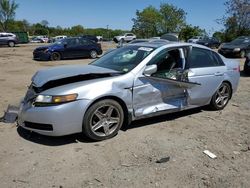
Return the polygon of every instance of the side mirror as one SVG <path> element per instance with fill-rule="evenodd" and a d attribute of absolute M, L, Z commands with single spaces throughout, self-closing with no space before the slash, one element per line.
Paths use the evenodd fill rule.
<path fill-rule="evenodd" d="M 151 76 L 152 74 L 157 72 L 157 65 L 153 64 L 155 65 L 151 65 L 147 66 L 146 67 L 143 73 L 144 73 L 145 76 Z"/>
<path fill-rule="evenodd" d="M 64 48 L 68 47 L 67 46 L 67 43 L 63 43 Z"/>

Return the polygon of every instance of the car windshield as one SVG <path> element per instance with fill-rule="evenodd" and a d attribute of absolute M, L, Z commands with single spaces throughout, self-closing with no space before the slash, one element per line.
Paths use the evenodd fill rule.
<path fill-rule="evenodd" d="M 144 59 L 155 49 L 153 48 L 149 47 L 135 46 L 131 46 L 128 46 L 114 50 L 106 54 L 92 63 L 90 64 L 93 65 L 110 69 L 121 72 L 126 73 L 130 71 L 134 68 Z"/>
<path fill-rule="evenodd" d="M 53 43 L 56 44 L 61 45 L 62 44 L 67 41 L 64 39 L 58 39 Z"/>
<path fill-rule="evenodd" d="M 236 39 L 234 40 L 230 43 L 237 45 L 245 43 L 250 43 L 250 39 Z"/>

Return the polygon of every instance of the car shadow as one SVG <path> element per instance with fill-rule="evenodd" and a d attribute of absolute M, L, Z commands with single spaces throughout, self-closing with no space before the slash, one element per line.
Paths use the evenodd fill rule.
<path fill-rule="evenodd" d="M 17 132 L 19 135 L 20 136 L 26 140 L 39 144 L 49 146 L 58 146 L 75 143 L 81 142 L 84 143 L 91 143 L 95 142 L 86 137 L 82 134 L 75 134 L 64 136 L 55 137 L 42 135 L 25 129 L 19 126 L 17 128 Z"/>
<path fill-rule="evenodd" d="M 130 125 L 126 125 L 121 128 L 122 131 L 126 131 L 130 129 L 138 128 L 146 126 L 154 125 L 154 124 L 163 122 L 170 121 L 180 118 L 190 115 L 191 115 L 202 112 L 203 110 L 207 111 L 210 109 L 206 107 L 201 107 L 199 108 L 195 108 L 193 109 L 176 112 L 162 115 L 152 117 L 139 120 L 133 121 Z"/>

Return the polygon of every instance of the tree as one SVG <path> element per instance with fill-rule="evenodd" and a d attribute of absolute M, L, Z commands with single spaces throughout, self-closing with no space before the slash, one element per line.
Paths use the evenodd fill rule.
<path fill-rule="evenodd" d="M 189 39 L 194 36 L 201 36 L 206 35 L 206 34 L 205 30 L 199 28 L 198 26 L 186 25 L 186 26 L 182 28 L 179 35 L 180 37 L 180 39 L 187 41 Z"/>
<path fill-rule="evenodd" d="M 134 22 L 132 31 L 136 33 L 138 36 L 143 37 L 150 37 L 155 36 L 166 33 L 173 32 L 178 32 L 182 29 L 181 28 L 185 26 L 186 21 L 185 20 L 186 16 L 186 12 L 182 9 L 176 7 L 172 5 L 164 3 L 162 3 L 159 10 L 152 6 L 149 6 L 145 8 L 141 11 L 137 10 L 136 13 L 136 17 L 131 20 Z"/>
<path fill-rule="evenodd" d="M 186 15 L 187 13 L 182 9 L 170 4 L 164 3 L 163 2 L 160 6 L 160 10 L 159 10 L 162 17 L 161 30 L 162 33 L 179 32 L 186 24 Z"/>
<path fill-rule="evenodd" d="M 43 26 L 46 27 L 48 27 L 49 23 L 47 20 L 43 20 L 39 23 Z"/>
<path fill-rule="evenodd" d="M 140 12 L 138 9 L 136 12 L 136 18 L 131 19 L 134 23 L 132 31 L 136 33 L 138 35 L 144 38 L 145 37 L 149 38 L 147 37 L 156 36 L 158 33 L 158 24 L 160 23 L 161 17 L 161 16 L 158 10 L 152 6 L 148 6 L 150 7 L 147 7 Z"/>
<path fill-rule="evenodd" d="M 224 24 L 225 28 L 225 34 L 224 38 L 227 42 L 239 36 L 244 35 L 250 35 L 250 0 L 227 0 L 225 4 L 226 8 L 226 14 L 223 18 L 219 20 L 219 24 L 220 23 Z"/>
<path fill-rule="evenodd" d="M 15 15 L 15 12 L 18 7 L 18 3 L 17 5 L 14 0 L 13 1 L 7 0 L 0 0 L 0 24 L 3 31 L 7 31 L 8 29 L 8 23 L 9 21 L 14 19 Z"/>

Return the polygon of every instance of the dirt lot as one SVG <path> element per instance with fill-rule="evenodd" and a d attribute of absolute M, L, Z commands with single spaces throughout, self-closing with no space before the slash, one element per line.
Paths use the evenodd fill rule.
<path fill-rule="evenodd" d="M 210 111 L 202 108 L 134 122 L 130 127 L 119 132 L 118 136 L 110 140 L 99 142 L 91 142 L 79 134 L 56 138 L 43 136 L 17 128 L 15 124 L 8 124 L 0 123 L 0 187 L 94 187 L 250 187 L 250 82 L 250 77 L 241 75 L 239 89 L 226 108 L 222 111 Z M 68 60 L 57 62 L 37 62 L 32 60 L 32 52 L 36 45 L 22 45 L 15 48 L 0 47 L 0 116 L 2 116 L 8 104 L 17 104 L 24 95 L 32 75 L 39 69 L 65 64 L 87 64 L 91 59 Z M 218 156 L 215 160 L 202 153 L 206 148 Z M 156 161 L 164 157 L 171 157 L 167 163 L 156 163 Z M 103 44 L 103 48 L 106 49 L 113 44 Z"/>

